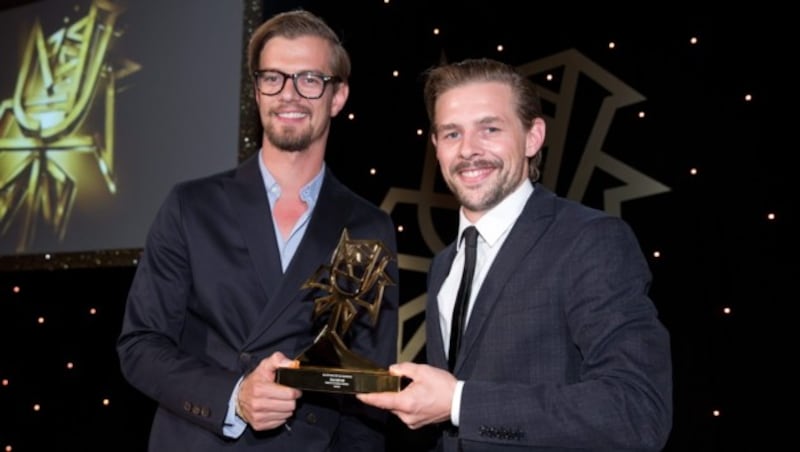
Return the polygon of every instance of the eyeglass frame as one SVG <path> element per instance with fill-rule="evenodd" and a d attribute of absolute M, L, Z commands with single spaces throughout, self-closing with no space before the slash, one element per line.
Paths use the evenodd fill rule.
<path fill-rule="evenodd" d="M 342 81 L 341 77 L 334 75 L 328 75 L 312 71 L 303 71 L 290 74 L 276 69 L 264 69 L 253 72 L 255 86 L 259 93 L 266 96 L 274 96 L 280 94 L 285 87 L 287 79 L 291 79 L 295 92 L 302 97 L 308 99 L 313 100 L 321 98 L 324 94 L 329 83 L 338 83 Z M 299 77 L 311 75 L 321 78 L 323 85 L 322 90 L 318 96 L 312 97 L 303 94 L 298 87 L 297 80 Z M 281 75 L 283 79 L 278 90 L 272 94 L 268 94 L 261 90 L 259 80 L 261 75 L 268 72 Z"/>

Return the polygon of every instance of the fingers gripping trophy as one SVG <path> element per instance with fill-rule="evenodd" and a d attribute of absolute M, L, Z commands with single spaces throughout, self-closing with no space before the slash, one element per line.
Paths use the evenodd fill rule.
<path fill-rule="evenodd" d="M 362 309 L 367 312 L 373 326 L 377 323 L 385 286 L 395 284 L 384 271 L 392 258 L 391 254 L 382 242 L 375 240 L 351 240 L 348 231 L 344 229 L 329 265 L 322 265 L 302 287 L 320 290 L 327 294 L 314 300 L 313 316 L 315 320 L 328 315 L 327 322 L 317 335 L 312 345 L 295 358 L 295 367 L 278 369 L 276 382 L 305 390 L 342 393 L 400 391 L 400 377 L 392 375 L 385 369 L 370 360 L 351 351 L 345 342 L 347 334 Z"/>

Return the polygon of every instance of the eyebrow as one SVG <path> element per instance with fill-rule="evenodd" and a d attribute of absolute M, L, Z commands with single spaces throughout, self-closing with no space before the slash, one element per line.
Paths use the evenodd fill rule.
<path fill-rule="evenodd" d="M 487 125 L 494 124 L 502 122 L 502 119 L 498 116 L 493 115 L 489 116 L 486 116 L 477 121 L 476 124 L 481 125 Z M 435 126 L 433 132 L 438 133 L 444 131 L 459 129 L 462 127 L 454 123 L 448 123 Z"/>
<path fill-rule="evenodd" d="M 501 118 L 497 116 L 488 116 L 484 117 L 480 120 L 477 123 L 481 125 L 493 124 L 495 123 L 502 122 Z"/>
<path fill-rule="evenodd" d="M 460 127 L 455 124 L 451 123 L 447 123 L 449 124 L 436 125 L 433 130 L 434 135 L 444 131 L 455 130 L 459 129 Z"/>
<path fill-rule="evenodd" d="M 291 71 L 287 71 L 272 67 L 267 67 L 269 68 L 260 69 L 256 72 L 264 72 L 266 71 L 277 72 L 289 75 L 311 73 L 317 75 L 325 75 L 327 74 L 323 71 L 315 69 L 303 69 L 292 72 Z"/>

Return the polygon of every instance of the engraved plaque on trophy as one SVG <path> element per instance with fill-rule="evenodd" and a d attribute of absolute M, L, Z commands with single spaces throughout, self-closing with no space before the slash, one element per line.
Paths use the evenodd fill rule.
<path fill-rule="evenodd" d="M 344 229 L 329 265 L 323 265 L 302 287 L 323 290 L 327 295 L 314 299 L 313 319 L 328 315 L 327 322 L 318 333 L 312 345 L 295 358 L 296 367 L 278 369 L 275 379 L 278 383 L 304 390 L 340 393 L 353 393 L 396 391 L 401 390 L 401 378 L 391 374 L 384 368 L 366 358 L 351 351 L 345 341 L 347 334 L 362 309 L 368 313 L 374 326 L 377 322 L 385 286 L 395 284 L 384 271 L 392 257 L 385 245 L 377 240 L 351 240 L 348 231 Z"/>

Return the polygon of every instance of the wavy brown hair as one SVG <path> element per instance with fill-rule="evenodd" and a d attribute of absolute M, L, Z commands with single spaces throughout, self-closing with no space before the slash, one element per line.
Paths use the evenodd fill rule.
<path fill-rule="evenodd" d="M 278 36 L 291 39 L 303 36 L 315 36 L 326 40 L 330 43 L 332 51 L 329 64 L 334 75 L 344 82 L 348 80 L 351 70 L 351 61 L 348 53 L 342 44 L 338 36 L 323 19 L 305 10 L 299 9 L 280 13 L 272 17 L 259 26 L 253 33 L 248 44 L 248 68 L 251 75 L 260 69 L 258 66 L 261 52 L 266 43 L 271 39 Z"/>
<path fill-rule="evenodd" d="M 511 66 L 495 60 L 484 58 L 478 59 L 468 59 L 455 63 L 446 64 L 429 69 L 426 73 L 426 78 L 424 88 L 424 100 L 431 128 L 431 133 L 435 133 L 436 126 L 435 107 L 436 102 L 442 94 L 451 89 L 473 82 L 499 82 L 510 86 L 515 99 L 517 115 L 525 130 L 530 130 L 536 118 L 543 118 L 540 98 L 536 86 L 527 78 Z M 529 161 L 529 177 L 535 183 L 540 177 L 540 167 L 542 159 L 542 151 L 535 154 Z"/>

